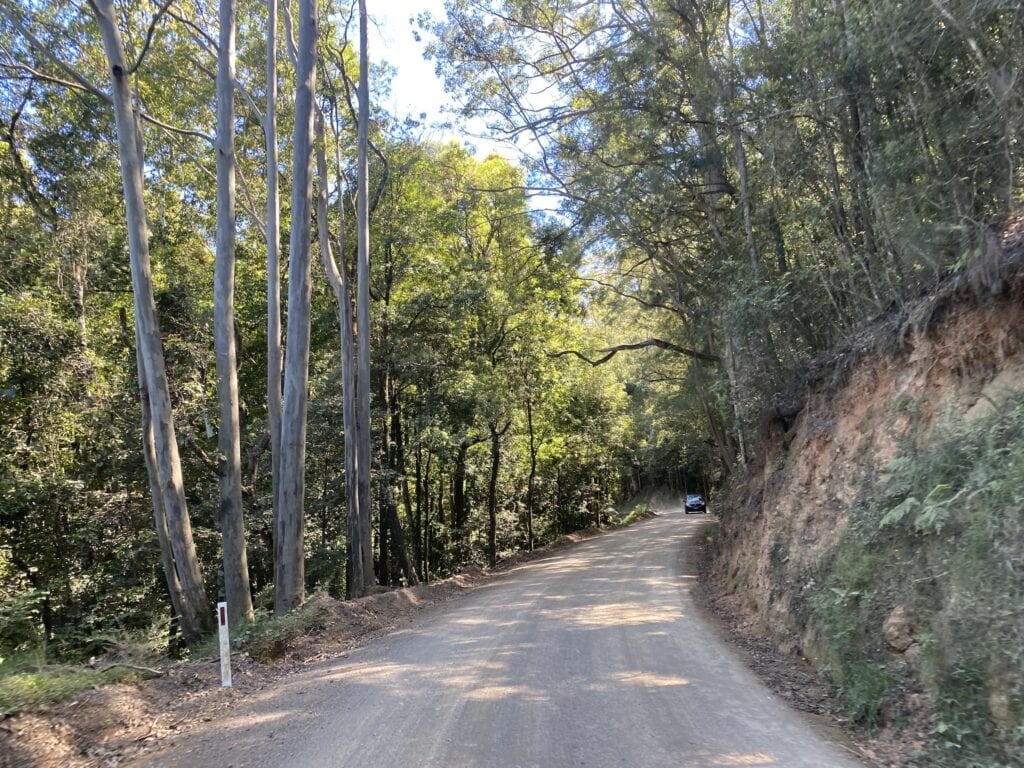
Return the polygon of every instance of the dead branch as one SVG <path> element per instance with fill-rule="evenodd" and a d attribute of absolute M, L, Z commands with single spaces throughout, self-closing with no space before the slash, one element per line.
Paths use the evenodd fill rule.
<path fill-rule="evenodd" d="M 650 338 L 643 341 L 618 345 L 599 350 L 602 356 L 595 359 L 591 358 L 576 350 L 567 350 L 555 353 L 549 353 L 548 357 L 555 358 L 567 356 L 574 356 L 595 367 L 610 361 L 619 352 L 655 347 L 687 356 L 710 363 L 719 363 L 720 359 L 717 355 L 690 349 L 656 338 Z"/>

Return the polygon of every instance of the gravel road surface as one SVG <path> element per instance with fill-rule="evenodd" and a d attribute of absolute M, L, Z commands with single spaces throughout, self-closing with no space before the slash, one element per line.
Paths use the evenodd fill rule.
<path fill-rule="evenodd" d="M 759 682 L 698 614 L 689 592 L 698 588 L 691 544 L 707 531 L 707 520 L 674 511 L 526 564 L 423 617 L 406 628 L 346 657 L 317 665 L 248 700 L 219 720 L 177 738 L 175 743 L 137 763 L 145 766 L 263 768 L 366 767 L 379 768 L 557 768 L 770 766 L 785 768 L 864 768 L 847 749 L 830 741 Z"/>

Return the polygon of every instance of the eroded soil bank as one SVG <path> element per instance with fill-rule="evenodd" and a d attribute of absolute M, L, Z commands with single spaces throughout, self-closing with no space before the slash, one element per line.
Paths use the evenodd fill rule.
<path fill-rule="evenodd" d="M 1024 442 L 1024 280 L 1019 265 L 1024 246 L 1020 219 L 1001 234 L 1001 250 L 989 256 L 985 275 L 972 273 L 950 280 L 939 292 L 883 319 L 811 369 L 792 403 L 767 415 L 762 426 L 760 454 L 717 506 L 722 522 L 712 549 L 708 576 L 724 608 L 755 633 L 767 636 L 780 654 L 807 658 L 836 690 L 849 718 L 881 734 L 906 734 L 906 763 L 933 766 L 1024 766 Z"/>

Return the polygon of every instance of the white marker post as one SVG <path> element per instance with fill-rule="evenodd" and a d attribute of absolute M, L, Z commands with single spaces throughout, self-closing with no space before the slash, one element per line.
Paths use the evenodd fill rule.
<path fill-rule="evenodd" d="M 222 687 L 232 687 L 229 631 L 227 611 L 227 602 L 219 602 L 217 605 L 218 612 L 219 638 L 221 665 Z"/>

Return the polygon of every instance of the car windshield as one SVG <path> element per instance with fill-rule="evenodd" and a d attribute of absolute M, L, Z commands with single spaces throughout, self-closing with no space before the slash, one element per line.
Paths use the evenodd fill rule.
<path fill-rule="evenodd" d="M 688 495 L 687 497 L 687 501 L 690 502 L 697 502 L 702 501 L 702 496 L 698 495 Z"/>

